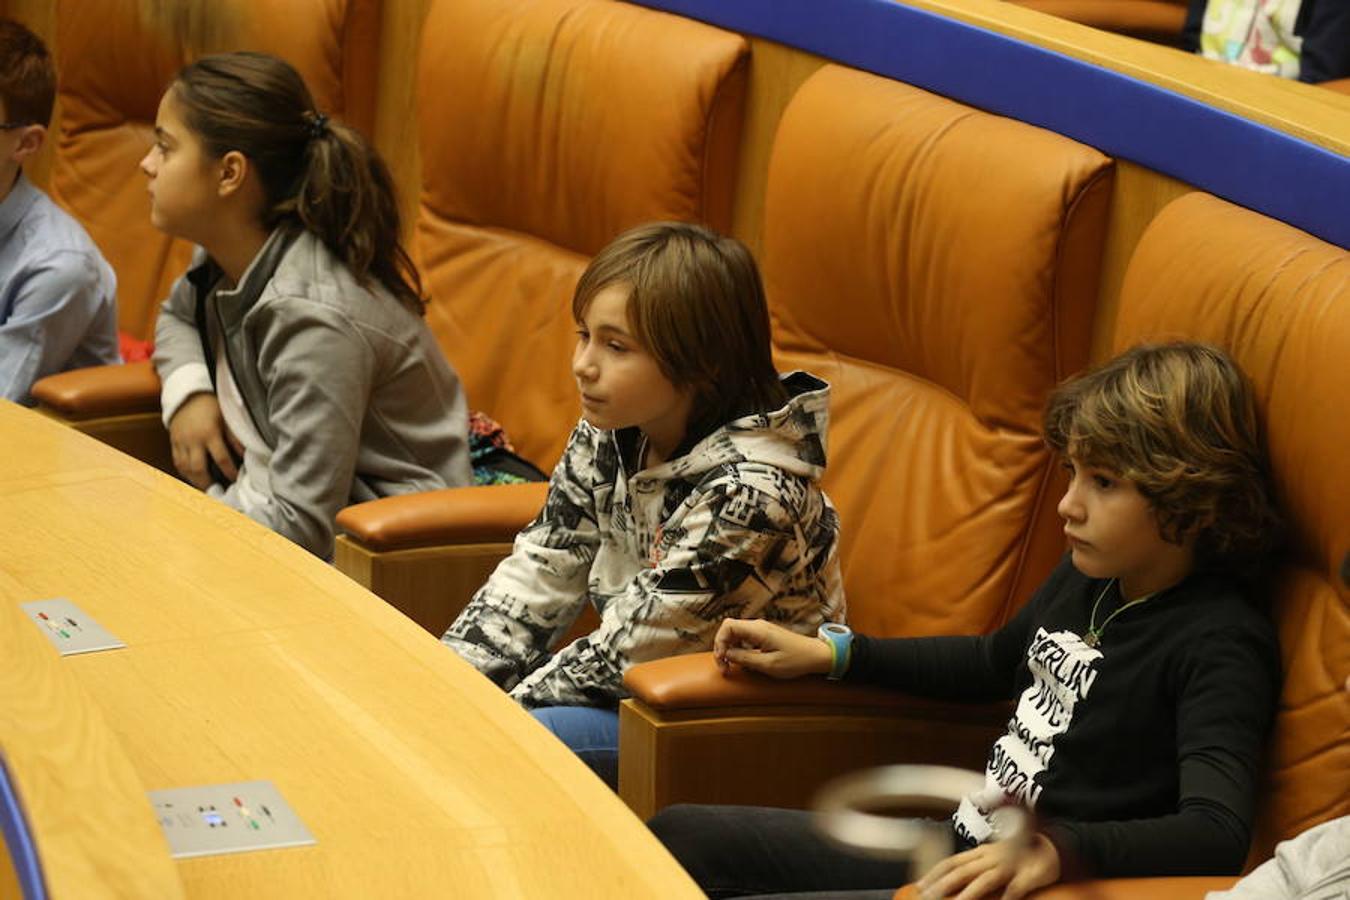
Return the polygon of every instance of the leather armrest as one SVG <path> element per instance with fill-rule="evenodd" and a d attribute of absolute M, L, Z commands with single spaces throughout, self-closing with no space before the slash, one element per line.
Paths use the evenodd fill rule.
<path fill-rule="evenodd" d="M 548 485 L 542 482 L 510 485 L 489 485 L 446 489 L 384 498 L 347 507 L 338 514 L 337 523 L 340 530 L 374 552 L 446 544 L 509 543 L 521 529 L 535 518 L 543 506 Z"/>
<path fill-rule="evenodd" d="M 829 681 L 822 677 L 806 677 L 790 680 L 778 680 L 740 670 L 725 675 L 717 668 L 710 651 L 666 658 L 631 666 L 624 675 L 624 683 L 633 696 L 654 709 L 669 711 L 713 707 L 806 707 L 879 708 L 921 718 L 941 718 L 956 715 L 963 720 L 983 720 L 1010 715 L 1011 704 L 933 700 L 882 688 Z"/>
<path fill-rule="evenodd" d="M 160 409 L 160 381 L 150 361 L 119 365 L 101 366 L 78 369 L 49 376 L 37 381 L 32 388 L 32 395 L 43 405 L 69 419 L 80 420 L 113 415 L 156 412 Z"/>
<path fill-rule="evenodd" d="M 1239 880 L 1236 876 L 1179 876 L 1171 877 L 1124 879 L 1110 879 L 1059 884 L 1034 893 L 1035 900 L 1136 900 L 1141 897 L 1150 900 L 1202 900 L 1209 891 L 1228 890 Z M 912 884 L 898 890 L 893 900 L 919 900 L 919 895 Z"/>

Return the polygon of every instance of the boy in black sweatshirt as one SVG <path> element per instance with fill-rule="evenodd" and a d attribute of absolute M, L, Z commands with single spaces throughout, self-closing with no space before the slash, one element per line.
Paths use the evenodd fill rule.
<path fill-rule="evenodd" d="M 1069 470 L 1069 486 L 1059 505 L 1070 552 L 1026 606 L 1004 628 L 985 636 L 879 639 L 825 632 L 814 640 L 761 621 L 725 620 L 713 645 L 717 663 L 786 678 L 815 673 L 942 698 L 1018 700 L 1007 730 L 990 751 L 984 788 L 962 800 L 951 822 L 964 851 L 943 862 L 919 882 L 924 897 L 1021 897 L 1038 887 L 1073 878 L 1237 873 L 1247 852 L 1260 757 L 1279 691 L 1279 658 L 1273 626 L 1249 595 L 1265 569 L 1276 527 L 1251 391 L 1235 365 L 1215 347 L 1181 343 L 1138 347 L 1057 389 L 1047 405 L 1044 435 Z M 813 835 L 806 812 L 745 807 L 676 807 L 658 813 L 650 825 L 711 897 L 815 891 L 875 890 L 885 897 L 910 875 L 905 864 L 868 862 L 843 854 Z M 1016 854 L 993 842 L 989 812 L 1009 800 L 1034 809 L 1040 825 L 1028 851 Z"/>

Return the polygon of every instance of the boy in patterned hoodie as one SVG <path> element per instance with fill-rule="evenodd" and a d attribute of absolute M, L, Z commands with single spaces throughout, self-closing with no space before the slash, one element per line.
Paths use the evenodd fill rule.
<path fill-rule="evenodd" d="M 633 228 L 600 252 L 581 277 L 572 303 L 579 337 L 572 364 L 584 412 L 551 479 L 545 508 L 518 536 L 513 549 L 441 639 L 522 703 L 612 785 L 617 776 L 617 702 L 624 696 L 623 673 L 633 663 L 708 649 L 723 617 L 765 618 L 804 634 L 844 617 L 844 601 L 837 557 L 838 517 L 819 485 L 825 462 L 828 386 L 802 371 L 780 378 L 772 366 L 767 308 L 758 271 L 747 249 L 737 241 L 689 224 L 663 223 Z M 549 649 L 590 602 L 600 614 L 600 627 L 554 654 Z"/>

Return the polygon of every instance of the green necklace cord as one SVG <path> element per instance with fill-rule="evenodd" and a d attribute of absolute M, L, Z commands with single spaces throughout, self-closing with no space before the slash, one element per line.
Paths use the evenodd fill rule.
<path fill-rule="evenodd" d="M 1101 601 L 1113 586 L 1117 584 L 1118 579 L 1112 578 L 1099 594 L 1095 601 L 1091 612 L 1089 628 L 1082 637 L 1086 646 L 1095 649 L 1099 644 L 1106 628 L 1114 618 L 1126 610 L 1143 603 L 1153 598 L 1157 592 L 1148 593 L 1134 600 L 1125 603 L 1107 617 L 1099 628 L 1096 624 L 1096 618 Z"/>

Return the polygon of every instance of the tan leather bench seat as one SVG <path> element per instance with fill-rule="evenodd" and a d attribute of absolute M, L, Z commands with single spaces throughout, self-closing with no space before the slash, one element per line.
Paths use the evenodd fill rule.
<path fill-rule="evenodd" d="M 687 19 L 605 0 L 550 0 L 526 5 L 504 0 L 437 0 L 424 24 L 418 80 L 422 186 L 414 249 L 431 299 L 427 321 L 463 381 L 470 405 L 502 423 L 519 453 L 547 472 L 554 466 L 581 411 L 569 362 L 576 338 L 570 303 L 575 283 L 591 257 L 625 229 L 649 220 L 699 221 L 729 231 L 749 56 L 744 37 Z M 454 489 L 351 506 L 340 515 L 336 565 L 439 636 L 543 504 L 544 485 L 515 488 Z"/>
<path fill-rule="evenodd" d="M 1064 550 L 1055 506 L 1062 474 L 1039 438 L 1040 408 L 1052 385 L 1085 364 L 1114 164 L 1097 151 L 1047 131 L 973 109 L 909 86 L 842 67 L 825 66 L 804 83 L 782 116 L 769 165 L 762 262 L 780 368 L 811 369 L 833 385 L 825 488 L 838 507 L 842 523 L 841 556 L 851 624 L 867 633 L 886 635 L 982 632 L 998 627 L 1024 602 Z M 641 816 L 674 802 L 733 802 L 801 805 L 828 776 L 862 765 L 908 759 L 932 750 L 949 761 L 978 764 L 1007 711 L 993 707 L 981 716 L 955 706 L 903 700 L 915 713 L 901 718 L 870 699 L 781 708 L 784 692 L 759 681 L 737 687 L 750 693 L 732 705 L 708 653 L 635 666 L 625 680 L 634 697 L 621 706 L 620 793 Z M 663 684 L 670 678 L 682 681 L 678 709 Z"/>

